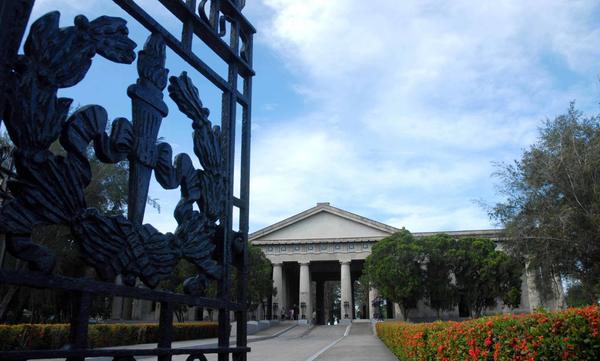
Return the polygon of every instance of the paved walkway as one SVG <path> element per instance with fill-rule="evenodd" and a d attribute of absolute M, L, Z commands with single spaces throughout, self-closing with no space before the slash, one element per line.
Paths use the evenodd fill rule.
<path fill-rule="evenodd" d="M 343 336 L 346 329 L 345 326 L 316 327 L 312 328 L 300 325 L 277 337 L 261 341 L 248 343 L 252 350 L 248 355 L 248 361 L 255 361 L 283 360 L 288 361 L 304 361 L 310 359 L 315 353 L 331 344 L 331 342 L 336 340 Z M 216 355 L 207 355 L 208 361 L 217 361 Z M 185 360 L 185 357 L 178 357 L 173 360 L 180 361 Z"/>
<path fill-rule="evenodd" d="M 373 333 L 372 324 L 368 321 L 357 320 L 351 325 L 323 326 L 311 327 L 303 326 L 290 322 L 285 322 L 247 337 L 252 351 L 248 355 L 248 361 L 331 361 L 335 360 L 376 361 L 397 361 L 397 359 Z M 216 339 L 182 341 L 173 343 L 173 348 L 188 347 L 212 347 L 216 345 Z M 157 347 L 155 344 L 120 347 L 150 348 Z M 137 360 L 144 361 L 156 360 L 156 357 L 136 357 Z M 110 358 L 88 358 L 87 361 L 110 361 Z M 173 361 L 185 361 L 187 356 L 173 356 Z M 208 361 L 217 361 L 217 355 L 212 354 L 207 356 Z M 232 343 L 236 342 L 232 338 Z"/>
<path fill-rule="evenodd" d="M 359 361 L 397 361 L 397 359 L 373 333 L 372 324 L 368 321 L 363 323 L 359 320 L 350 326 L 319 326 L 311 328 L 300 326 L 294 328 L 277 337 L 248 344 L 252 350 L 248 355 L 248 361 L 267 361 L 271 360 L 300 361 L 336 361 L 340 360 Z M 208 355 L 208 361 L 217 361 L 216 355 Z M 173 360 L 186 360 L 182 356 Z"/>
<path fill-rule="evenodd" d="M 373 329 L 370 322 L 353 322 L 349 335 L 338 342 L 331 348 L 320 355 L 316 360 L 321 361 L 352 360 L 387 361 L 397 361 L 397 359 L 381 341 L 373 333 Z"/>

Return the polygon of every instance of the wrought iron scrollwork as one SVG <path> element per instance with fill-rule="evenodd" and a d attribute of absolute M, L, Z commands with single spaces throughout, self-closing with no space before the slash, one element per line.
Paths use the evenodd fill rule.
<path fill-rule="evenodd" d="M 227 33 L 227 23 L 230 23 L 235 20 L 230 17 L 219 12 L 219 0 L 201 0 L 198 6 L 198 14 L 201 20 L 203 20 L 206 24 L 210 25 L 214 32 L 220 37 L 224 37 Z M 245 5 L 245 0 L 242 0 L 235 4 L 238 10 L 242 10 Z M 207 15 L 206 8 L 209 3 L 209 12 Z"/>
<path fill-rule="evenodd" d="M 73 361 L 83 361 L 85 357 L 111 357 L 117 360 L 135 360 L 136 356 L 157 356 L 160 361 L 171 360 L 174 354 L 188 354 L 190 359 L 205 359 L 205 353 L 218 354 L 218 360 L 245 360 L 247 352 L 247 259 L 252 79 L 252 41 L 255 28 L 242 14 L 245 0 L 160 0 L 160 4 L 181 22 L 183 30 L 180 38 L 168 31 L 135 0 L 112 0 L 151 34 L 137 55 L 138 80 L 127 89 L 132 109 L 131 121 L 124 117 L 109 118 L 109 114 L 102 105 L 90 104 L 71 111 L 72 99 L 57 96 L 59 89 L 75 86 L 85 77 L 96 54 L 116 63 L 131 64 L 136 60 L 136 43 L 129 38 L 125 19 L 103 16 L 90 20 L 82 15 L 75 17 L 73 26 L 59 28 L 59 12 L 46 14 L 34 22 L 24 43 L 24 53 L 18 55 L 34 0 L 12 0 L 0 8 L 0 39 L 4 45 L 0 51 L 0 118 L 15 146 L 7 195 L 0 206 L 0 235 L 4 233 L 7 252 L 29 264 L 30 270 L 0 268 L 0 283 L 16 286 L 57 289 L 69 292 L 72 306 L 69 343 L 58 350 L 0 351 L 0 360 L 63 358 Z M 160 303 L 157 347 L 153 349 L 89 349 L 88 328 L 92 299 L 95 295 L 114 296 L 113 308 L 117 317 L 121 317 L 119 297 Z M 84 192 L 92 180 L 91 156 L 104 163 L 128 162 L 129 173 L 127 215 L 105 214 L 87 205 Z M 219 310 L 218 347 L 172 349 L 173 311 L 180 304 Z M 99 280 L 52 274 L 56 257 L 51 250 L 33 241 L 31 236 L 38 226 L 60 225 L 68 228 L 84 262 L 95 269 Z M 173 232 L 164 233 L 143 222 L 151 175 L 164 189 L 180 189 L 180 199 L 174 211 L 177 226 Z M 198 170 L 188 154 L 173 155 L 172 146 L 158 138 L 159 129 L 169 110 L 164 99 L 165 88 L 181 113 L 191 120 L 193 151 L 200 164 Z M 170 77 L 165 66 L 167 46 L 183 61 L 222 93 L 220 126 L 214 126 L 188 73 Z M 152 289 L 171 274 L 181 258 L 197 266 L 197 275 L 184 281 L 185 294 L 135 287 L 138 279 Z M 202 60 L 192 47 L 193 40 L 200 40 L 228 66 L 227 76 L 223 77 Z M 241 136 L 239 180 L 233 178 L 237 148 L 235 141 L 238 130 Z M 202 297 L 203 290 L 210 279 L 217 280 L 217 297 Z M 230 344 L 230 314 L 235 312 L 237 330 L 235 347 Z M 238 275 L 232 298 L 230 266 L 237 268 Z M 236 126 L 237 108 L 241 107 L 241 126 Z M 239 218 L 234 225 L 233 216 L 236 206 L 239 211 Z M 239 196 L 233 195 L 236 184 L 240 188 Z M 120 275 L 124 285 L 113 281 Z"/>
<path fill-rule="evenodd" d="M 105 132 L 109 114 L 99 105 L 87 105 L 67 116 L 72 99 L 57 98 L 57 90 L 77 84 L 85 76 L 95 53 L 118 63 L 131 63 L 135 58 L 133 41 L 128 38 L 124 19 L 102 16 L 90 22 L 83 16 L 76 17 L 74 27 L 58 28 L 59 13 L 55 12 L 44 16 L 34 23 L 12 80 L 14 84 L 5 118 L 5 124 L 16 147 L 15 161 L 18 177 L 8 184 L 13 197 L 0 210 L 0 231 L 7 234 L 8 250 L 15 256 L 29 262 L 32 269 L 51 273 L 55 259 L 51 251 L 31 241 L 31 231 L 35 225 L 60 224 L 69 226 L 80 247 L 84 260 L 95 269 L 102 280 L 112 280 L 121 273 L 125 284 L 134 285 L 136 277 L 151 288 L 170 275 L 181 257 L 198 266 L 199 275 L 185 282 L 185 291 L 194 294 L 201 292 L 208 278 L 219 278 L 220 267 L 212 256 L 223 232 L 220 222 L 224 213 L 225 166 L 221 131 L 208 120 L 208 109 L 203 107 L 196 89 L 186 73 L 170 79 L 169 93 L 182 112 L 192 119 L 194 150 L 204 169 L 196 170 L 187 154 L 178 155 L 171 163 L 172 149 L 168 143 L 156 143 L 159 127 L 168 110 L 162 99 L 162 92 L 166 85 L 168 71 L 165 67 L 165 43 L 160 35 L 151 35 L 138 57 L 139 80 L 127 90 L 133 105 L 133 123 L 123 117 L 113 120 L 110 135 Z M 114 163 L 128 159 L 130 163 L 129 217 L 106 215 L 87 207 L 83 191 L 92 178 L 87 150 L 92 142 L 95 154 L 101 162 Z M 158 182 L 167 189 L 181 188 L 181 199 L 174 211 L 178 225 L 174 233 L 163 234 L 150 225 L 141 223 L 151 174 L 153 170 Z M 67 155 L 55 155 L 48 148 L 58 139 Z"/>

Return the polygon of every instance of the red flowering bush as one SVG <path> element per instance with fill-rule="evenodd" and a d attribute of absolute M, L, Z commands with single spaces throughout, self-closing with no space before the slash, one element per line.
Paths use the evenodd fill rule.
<path fill-rule="evenodd" d="M 413 324 L 402 322 L 388 322 L 378 323 L 376 327 L 378 335 L 400 360 L 406 361 L 417 360 L 439 360 L 443 361 L 488 360 L 600 360 L 600 337 L 599 333 L 600 315 L 600 307 L 595 306 L 575 308 L 557 312 L 540 312 L 522 315 L 501 315 L 460 322 L 437 322 L 425 324 Z"/>

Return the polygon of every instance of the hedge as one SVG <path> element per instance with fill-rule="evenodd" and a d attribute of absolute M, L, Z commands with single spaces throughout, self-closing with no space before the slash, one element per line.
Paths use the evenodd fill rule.
<path fill-rule="evenodd" d="M 16 350 L 60 349 L 68 342 L 69 324 L 19 324 L 17 325 L 0 325 L 0 351 Z M 89 328 L 88 340 L 91 347 L 105 347 L 138 344 L 158 342 L 158 324 L 91 324 Z M 186 323 L 175 323 L 173 330 L 173 341 L 177 341 L 217 337 L 219 325 L 215 322 L 188 322 Z"/>
<path fill-rule="evenodd" d="M 402 322 L 381 322 L 376 325 L 377 334 L 401 361 L 426 360 L 487 360 L 600 360 L 600 338 L 599 334 L 600 314 L 600 306 L 590 306 L 581 308 L 574 308 L 556 312 L 539 312 L 522 315 L 501 315 L 460 322 L 438 322 L 423 324 L 413 324 Z"/>

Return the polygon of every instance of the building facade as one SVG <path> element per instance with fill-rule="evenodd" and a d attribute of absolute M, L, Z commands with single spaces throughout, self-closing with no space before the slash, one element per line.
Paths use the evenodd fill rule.
<path fill-rule="evenodd" d="M 337 316 L 342 323 L 350 322 L 354 318 L 375 318 L 380 309 L 372 305 L 383 302 L 389 310 L 387 314 L 397 318 L 401 317 L 400 308 L 381 299 L 375 289 L 369 290 L 369 302 L 355 307 L 354 289 L 361 274 L 366 257 L 370 254 L 374 244 L 381 239 L 399 231 L 399 229 L 346 211 L 332 206 L 328 203 L 317 203 L 316 206 L 256 232 L 250 235 L 250 243 L 260 247 L 266 256 L 273 264 L 273 280 L 277 293 L 271 300 L 272 318 L 289 317 L 293 314 L 301 322 L 309 322 L 313 320 L 321 325 L 334 319 L 332 300 L 336 298 L 331 295 L 331 287 L 325 287 L 328 282 L 339 282 L 339 301 Z M 560 308 L 565 303 L 560 282 L 555 299 L 542 304 L 540 297 L 534 286 L 534 273 L 527 271 L 522 278 L 522 295 L 521 304 L 518 309 L 509 309 L 500 303 L 496 309 L 487 310 L 488 313 L 511 312 L 528 312 L 541 306 L 549 308 Z M 498 241 L 501 246 L 502 230 L 471 230 L 463 231 L 443 232 L 456 237 L 483 237 Z M 419 302 L 417 309 L 410 312 L 410 319 L 414 321 L 426 321 L 436 318 L 436 312 L 426 306 L 424 302 Z M 464 316 L 459 306 L 442 317 L 448 319 L 457 319 Z M 412 233 L 418 238 L 441 232 Z"/>

